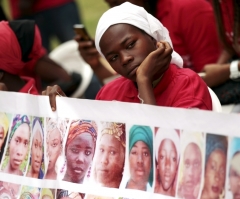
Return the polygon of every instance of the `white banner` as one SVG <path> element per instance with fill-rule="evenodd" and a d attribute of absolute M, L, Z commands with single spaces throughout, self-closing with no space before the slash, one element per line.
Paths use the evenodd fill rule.
<path fill-rule="evenodd" d="M 191 109 L 171 108 L 129 103 L 88 100 L 62 97 L 57 97 L 57 111 L 52 113 L 48 97 L 0 91 L 0 198 L 15 199 L 67 199 L 71 198 L 80 199 L 102 198 L 106 199 L 135 198 L 133 199 L 160 198 L 207 199 L 211 198 L 222 199 L 235 199 L 240 197 L 240 139 L 239 114 L 229 114 Z"/>

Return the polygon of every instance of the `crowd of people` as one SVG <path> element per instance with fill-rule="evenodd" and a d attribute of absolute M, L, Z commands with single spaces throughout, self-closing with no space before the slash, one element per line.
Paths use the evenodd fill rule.
<path fill-rule="evenodd" d="M 82 76 L 77 73 L 69 73 L 62 67 L 49 58 L 49 35 L 54 34 L 50 30 L 56 29 L 64 35 L 60 36 L 61 42 L 73 39 L 77 41 L 79 54 L 92 69 L 99 82 L 95 85 L 99 88 L 92 99 L 110 101 L 116 100 L 124 102 L 145 104 L 160 106 L 212 110 L 212 101 L 208 86 L 216 93 L 222 105 L 240 102 L 240 4 L 238 0 L 128 0 L 105 0 L 111 8 L 102 15 L 97 24 L 95 38 L 89 41 L 83 41 L 81 35 L 73 35 L 72 24 L 82 22 L 76 8 L 76 3 L 72 0 L 63 0 L 58 4 L 47 4 L 51 1 L 34 1 L 10 0 L 14 21 L 3 18 L 0 22 L 0 90 L 26 93 L 49 96 L 51 110 L 56 111 L 56 95 L 69 97 L 81 83 Z M 47 118 L 46 127 L 46 139 L 44 137 L 42 119 L 37 117 L 32 120 L 34 125 L 30 126 L 29 116 L 17 114 L 8 133 L 8 119 L 3 113 L 0 117 L 0 149 L 8 144 L 9 157 L 1 168 L 2 172 L 23 176 L 27 166 L 26 176 L 33 178 L 56 180 L 62 172 L 61 180 L 82 184 L 87 177 L 92 164 L 93 175 L 88 179 L 98 186 L 143 190 L 165 195 L 193 199 L 197 198 L 206 199 L 210 198 L 219 199 L 224 194 L 228 143 L 226 137 L 206 134 L 206 147 L 203 146 L 204 138 L 200 133 L 182 134 L 180 139 L 180 131 L 159 128 L 154 132 L 147 126 L 134 125 L 126 135 L 125 124 L 108 122 L 104 124 L 101 133 L 97 135 L 97 125 L 92 121 L 78 120 L 71 122 L 65 146 L 64 140 L 69 120 L 65 119 L 56 121 L 52 118 Z M 233 199 L 240 197 L 239 190 L 239 149 L 233 149 L 229 170 L 229 182 Z M 61 28 L 53 28 L 52 22 L 40 21 L 44 18 L 53 20 L 52 15 L 63 17 L 64 32 Z M 104 79 L 115 76 L 100 60 L 105 59 L 119 77 L 104 85 Z M 73 22 L 65 21 L 65 15 L 55 14 L 67 11 L 74 13 Z M 127 179 L 121 184 L 125 171 L 125 157 L 129 157 L 127 164 L 129 168 Z M 49 189 L 42 189 L 41 196 L 47 195 L 52 199 L 55 192 Z M 46 166 L 43 171 L 44 138 L 46 141 Z M 20 185 L 11 183 L 11 194 L 15 194 Z M 59 197 L 69 196 L 68 190 L 58 190 Z M 61 157 L 65 157 L 63 166 L 58 168 Z M 0 186 L 7 190 L 7 185 L 1 182 Z M 28 148 L 31 142 L 30 157 L 28 159 Z M 77 197 L 82 198 L 81 193 L 75 193 Z M 20 167 L 24 161 L 25 168 Z M 7 132 L 9 137 L 6 142 Z"/>

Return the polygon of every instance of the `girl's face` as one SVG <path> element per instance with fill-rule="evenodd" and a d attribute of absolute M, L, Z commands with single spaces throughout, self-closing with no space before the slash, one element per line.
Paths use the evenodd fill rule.
<path fill-rule="evenodd" d="M 43 142 L 40 130 L 37 130 L 34 135 L 32 143 L 31 154 L 31 163 L 33 171 L 38 173 L 40 171 L 41 163 L 42 165 L 43 149 Z"/>
<path fill-rule="evenodd" d="M 111 66 L 116 72 L 125 77 L 133 81 L 136 81 L 136 73 L 137 69 L 143 61 L 152 51 L 156 50 L 156 41 L 151 37 L 147 34 L 139 29 L 131 25 L 125 24 L 115 24 L 117 25 L 110 26 L 103 35 L 100 41 L 100 47 L 103 54 Z"/>
<path fill-rule="evenodd" d="M 135 182 L 142 182 L 147 184 L 148 181 L 151 168 L 151 156 L 150 151 L 147 145 L 142 141 L 137 141 L 132 148 L 129 155 L 129 162 L 131 179 Z"/>
<path fill-rule="evenodd" d="M 28 150 L 30 135 L 30 129 L 28 124 L 24 123 L 17 128 L 10 142 L 9 150 L 10 164 L 11 168 L 18 171 L 19 167 L 25 158 L 27 154 Z"/>
<path fill-rule="evenodd" d="M 209 157 L 209 158 L 206 165 L 205 178 L 205 183 L 204 188 L 209 199 L 215 199 L 219 198 L 219 196 L 223 191 L 225 182 L 226 162 L 226 156 L 224 152 L 218 149 L 214 151 L 213 151 Z"/>
<path fill-rule="evenodd" d="M 4 141 L 5 136 L 4 138 L 4 129 L 1 125 L 0 123 L 0 152 L 1 150 L 2 145 Z"/>
<path fill-rule="evenodd" d="M 92 160 L 94 152 L 95 147 L 95 143 L 92 137 L 89 133 L 82 133 L 75 137 L 70 143 L 66 150 L 67 168 L 66 174 L 70 177 L 71 181 L 77 183 L 83 180 L 83 179 Z"/>
<path fill-rule="evenodd" d="M 177 158 L 178 160 L 176 148 L 173 142 L 169 139 L 164 139 L 161 144 L 159 148 L 158 155 L 158 163 L 157 168 L 159 172 L 158 173 L 160 179 L 160 183 L 165 191 L 166 191 L 172 186 L 176 175 L 177 169 Z"/>
<path fill-rule="evenodd" d="M 58 158 L 61 152 L 62 146 L 61 134 L 57 128 L 54 129 L 54 130 L 48 133 L 48 137 L 47 150 L 49 159 L 48 170 L 51 170 L 55 168 L 55 165 Z"/>

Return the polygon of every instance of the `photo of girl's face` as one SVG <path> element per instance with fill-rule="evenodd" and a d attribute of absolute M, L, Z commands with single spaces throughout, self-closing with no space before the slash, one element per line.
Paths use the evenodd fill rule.
<path fill-rule="evenodd" d="M 0 123 L 0 151 L 4 141 L 4 130 L 3 125 L 2 127 Z"/>
<path fill-rule="evenodd" d="M 10 164 L 12 168 L 12 169 L 17 170 L 25 158 L 27 154 L 28 150 L 30 135 L 30 129 L 28 124 L 24 123 L 17 128 L 9 144 L 9 150 Z"/>
<path fill-rule="evenodd" d="M 58 158 L 61 153 L 62 148 L 62 144 L 61 135 L 58 129 L 56 127 L 54 130 L 49 133 L 48 134 L 47 151 L 48 156 L 49 160 L 48 166 L 48 170 L 51 170 L 55 168 L 55 165 Z"/>
<path fill-rule="evenodd" d="M 40 169 L 42 163 L 43 153 L 43 145 L 42 132 L 39 131 L 41 130 L 37 130 L 34 135 L 33 138 L 31 150 L 31 164 L 33 171 L 38 173 Z"/>
<path fill-rule="evenodd" d="M 159 148 L 158 157 L 157 169 L 159 173 L 158 173 L 160 180 L 160 182 L 164 190 L 168 190 L 173 184 L 177 171 L 177 165 L 178 167 L 177 158 L 177 153 L 176 148 L 173 142 L 169 139 L 164 139 L 161 144 Z"/>
<path fill-rule="evenodd" d="M 66 150 L 67 169 L 66 174 L 70 177 L 72 182 L 78 183 L 78 182 L 82 181 L 88 169 L 94 155 L 95 143 L 92 136 L 88 133 L 82 133 L 78 135 L 69 143 L 69 144 Z"/>
<path fill-rule="evenodd" d="M 129 155 L 129 163 L 131 179 L 135 181 L 141 181 L 147 183 L 148 181 L 149 176 L 151 168 L 151 154 L 149 149 L 147 145 L 142 141 L 137 141 L 132 148 Z"/>
<path fill-rule="evenodd" d="M 216 149 L 218 150 L 214 150 L 210 155 L 206 165 L 205 178 L 205 183 L 206 191 L 208 195 L 209 198 L 218 199 L 220 194 L 223 192 L 225 182 L 226 164 L 226 156 L 224 152 L 220 150 Z"/>

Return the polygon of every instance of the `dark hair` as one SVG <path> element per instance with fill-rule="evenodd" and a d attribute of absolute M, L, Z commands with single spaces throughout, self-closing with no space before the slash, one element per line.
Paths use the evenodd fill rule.
<path fill-rule="evenodd" d="M 213 0 L 213 6 L 216 20 L 217 24 L 218 32 L 220 40 L 222 43 L 224 48 L 231 54 L 236 54 L 236 51 L 232 46 L 227 40 L 224 27 L 221 9 L 219 0 Z M 240 20 L 240 4 L 239 0 L 232 0 L 233 4 L 234 19 L 233 32 L 233 45 L 238 45 L 239 30 Z"/>

